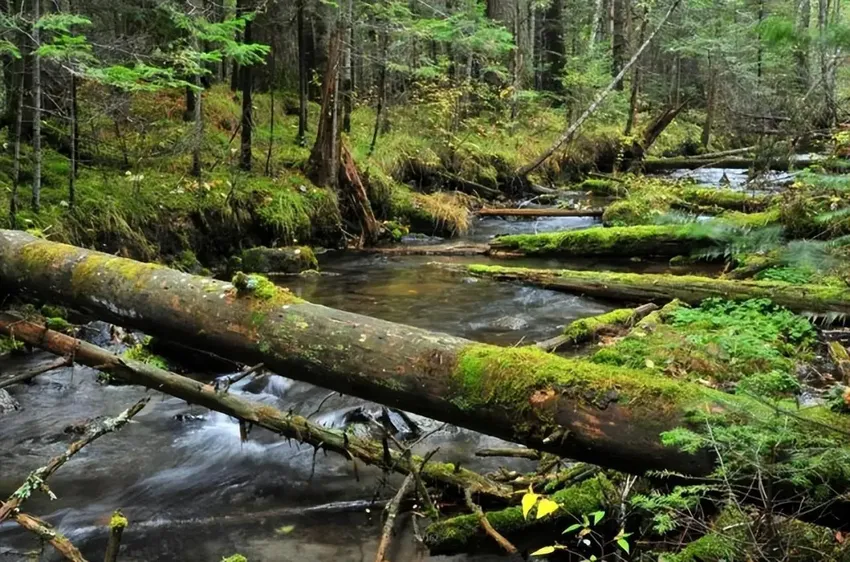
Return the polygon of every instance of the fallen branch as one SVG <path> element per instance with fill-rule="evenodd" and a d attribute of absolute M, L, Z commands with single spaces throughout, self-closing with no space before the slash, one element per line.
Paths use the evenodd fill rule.
<path fill-rule="evenodd" d="M 631 326 L 658 308 L 654 303 L 649 303 L 633 309 L 617 309 L 601 315 L 579 319 L 571 323 L 566 327 L 561 335 L 540 342 L 535 345 L 539 348 L 551 352 L 564 345 L 576 345 L 598 339 L 601 335 L 615 333 L 623 328 Z"/>
<path fill-rule="evenodd" d="M 513 554 L 517 552 L 516 547 L 501 534 L 493 528 L 480 506 L 474 503 L 472 496 L 469 490 L 465 490 L 464 494 L 467 507 L 477 518 L 484 532 L 495 540 L 498 545 L 509 554 Z"/>
<path fill-rule="evenodd" d="M 402 485 L 387 506 L 385 510 L 387 514 L 387 518 L 383 530 L 376 556 L 376 562 L 383 562 L 387 561 L 386 554 L 391 543 L 395 520 L 398 514 L 401 502 L 414 483 L 414 474 L 409 474 L 405 479 Z"/>
<path fill-rule="evenodd" d="M 24 383 L 40 375 L 61 367 L 70 365 L 73 363 L 67 358 L 62 358 L 47 365 L 39 367 L 29 372 L 13 376 L 0 381 L 0 389 L 2 389 L 12 385 Z"/>
<path fill-rule="evenodd" d="M 538 208 L 483 208 L 476 213 L 480 216 L 501 216 L 524 217 L 601 217 L 604 213 L 604 209 L 593 208 L 583 209 Z"/>
<path fill-rule="evenodd" d="M 0 509 L 0 523 L 6 519 L 17 510 L 22 503 L 31 496 L 32 492 L 36 490 L 42 490 L 52 499 L 56 498 L 46 485 L 47 479 L 57 470 L 84 447 L 100 437 L 118 430 L 128 423 L 149 401 L 149 397 L 145 397 L 116 417 L 93 421 L 86 426 L 84 437 L 72 443 L 64 453 L 51 459 L 48 464 L 33 471 L 26 479 L 23 485 L 13 492 Z"/>
<path fill-rule="evenodd" d="M 385 461 L 384 449 L 380 443 L 323 427 L 297 415 L 284 413 L 270 406 L 246 400 L 232 394 L 216 390 L 213 386 L 142 363 L 121 357 L 101 348 L 8 314 L 0 314 L 0 332 L 57 354 L 64 355 L 71 349 L 75 349 L 75 361 L 101 371 L 127 383 L 141 385 L 231 416 L 249 424 L 257 425 L 288 438 L 339 454 L 350 460 L 357 458 L 368 464 L 395 471 L 406 475 L 419 468 L 422 459 L 412 455 L 408 456 L 393 450 L 389 451 L 389 466 Z M 509 500 L 513 492 L 510 488 L 466 469 L 457 470 L 443 463 L 431 463 L 422 468 L 422 477 L 431 484 L 453 487 L 459 490 L 470 488 L 476 492 L 501 501 Z"/>
<path fill-rule="evenodd" d="M 67 560 L 74 562 L 87 562 L 78 549 L 72 544 L 68 538 L 45 522 L 30 515 L 23 513 L 17 513 L 11 516 L 20 526 L 36 535 L 42 540 L 48 542 Z M 0 506 L 1 510 L 5 506 Z"/>
<path fill-rule="evenodd" d="M 541 456 L 540 452 L 535 450 L 523 448 L 486 448 L 475 451 L 475 455 L 479 457 L 499 457 L 522 458 L 533 460 L 539 460 Z"/>

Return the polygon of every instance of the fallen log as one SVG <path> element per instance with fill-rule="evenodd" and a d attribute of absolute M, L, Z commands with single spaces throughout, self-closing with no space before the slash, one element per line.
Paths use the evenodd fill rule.
<path fill-rule="evenodd" d="M 48 329 L 41 325 L 7 314 L 0 314 L 0 333 L 12 335 L 18 339 L 59 355 L 66 355 L 73 351 L 74 361 L 93 368 L 126 383 L 141 385 L 233 417 L 242 421 L 262 427 L 285 437 L 351 458 L 356 458 L 368 464 L 407 474 L 422 467 L 422 458 L 415 456 L 407 456 L 391 449 L 387 456 L 381 443 L 323 427 L 295 414 L 281 412 L 270 406 L 249 401 L 201 382 L 160 369 L 152 365 L 122 357 L 94 345 Z M 496 500 L 509 500 L 513 490 L 476 473 L 445 463 L 429 462 L 421 468 L 422 478 L 432 484 L 444 487 L 467 488 Z"/>
<path fill-rule="evenodd" d="M 636 308 L 617 309 L 597 316 L 579 319 L 569 324 L 560 335 L 536 344 L 538 348 L 551 352 L 563 345 L 575 345 L 598 339 L 601 335 L 616 333 L 624 328 L 629 327 L 652 312 L 659 308 L 654 303 L 649 303 Z"/>
<path fill-rule="evenodd" d="M 70 541 L 67 537 L 45 522 L 28 514 L 22 513 L 17 513 L 12 516 L 20 526 L 36 535 L 43 541 L 51 544 L 62 557 L 71 562 L 87 562 L 80 552 Z"/>
<path fill-rule="evenodd" d="M 531 218 L 538 217 L 601 217 L 604 213 L 604 209 L 594 208 L 580 209 L 540 208 L 483 208 L 476 212 L 480 216 L 494 216 L 527 217 Z"/>
<path fill-rule="evenodd" d="M 763 162 L 749 158 L 731 157 L 702 158 L 698 157 L 675 157 L 673 158 L 648 158 L 643 161 L 642 168 L 645 173 L 654 173 L 679 169 L 694 169 L 710 167 L 712 168 L 747 169 L 755 168 L 786 172 L 793 169 L 801 170 L 813 165 L 820 165 L 828 169 L 841 168 L 837 165 L 831 165 L 827 159 L 820 159 L 803 158 L 791 160 L 780 159 Z"/>
<path fill-rule="evenodd" d="M 441 420 L 559 455 L 636 472 L 668 469 L 689 474 L 706 474 L 714 468 L 711 453 L 689 454 L 663 446 L 658 434 L 686 423 L 686 415 L 693 403 L 709 404 L 729 397 L 696 385 L 674 382 L 623 369 L 602 369 L 597 365 L 557 357 L 533 348 L 501 348 L 308 303 L 260 277 L 242 276 L 237 285 L 178 272 L 160 265 L 148 264 L 39 239 L 23 232 L 2 230 L 0 234 L 0 285 L 79 308 L 95 316 L 237 359 L 247 364 L 265 363 L 267 368 L 333 390 Z M 632 401 L 599 403 L 596 393 L 618 387 L 618 394 L 639 397 Z M 569 440 L 553 437 L 568 434 Z M 668 403 L 660 408 L 657 399 Z"/>
<path fill-rule="evenodd" d="M 689 206 L 706 207 L 715 207 L 720 209 L 751 213 L 765 210 L 774 199 L 771 195 L 752 195 L 748 193 L 726 189 L 700 188 L 686 188 L 682 192 L 680 197 L 681 201 L 673 203 L 673 207 L 685 208 Z"/>
<path fill-rule="evenodd" d="M 490 250 L 488 244 L 458 243 L 452 244 L 420 245 L 408 245 L 385 247 L 373 247 L 358 249 L 357 252 L 395 256 L 422 255 L 445 256 L 456 256 L 487 255 Z"/>
<path fill-rule="evenodd" d="M 264 362 L 268 368 L 330 389 L 372 400 L 523 444 L 531 448 L 640 475 L 649 470 L 667 470 L 693 476 L 709 475 L 716 467 L 712 447 L 684 449 L 665 445 L 660 434 L 683 427 L 705 428 L 692 414 L 701 411 L 741 426 L 781 417 L 796 423 L 828 428 L 826 420 L 846 436 L 843 420 L 818 407 L 792 412 L 780 410 L 746 396 L 731 395 L 693 383 L 660 377 L 654 373 L 563 358 L 530 347 L 502 348 L 319 306 L 304 301 L 258 276 L 243 276 L 231 284 L 36 238 L 23 232 L 2 230 L 0 234 L 0 286 L 76 307 L 85 312 L 204 349 L 212 349 L 250 364 Z M 827 510 L 804 509 L 806 516 L 840 527 L 850 525 L 850 502 L 842 495 L 847 483 L 824 476 L 836 492 Z M 790 489 L 790 500 L 776 505 L 799 512 L 808 495 Z M 765 503 L 757 487 L 741 486 L 741 495 L 750 502 Z M 56 340 L 59 334 L 34 325 L 33 341 Z M 280 418 L 263 418 L 269 409 L 249 412 L 256 420 L 280 425 Z M 58 347 L 63 355 L 74 348 L 78 359 L 85 344 L 72 342 Z M 191 381 L 205 398 L 215 390 Z M 138 364 L 136 371 L 144 374 L 151 367 Z M 585 271 L 585 279 L 606 274 Z M 820 298 L 827 304 L 836 302 L 836 296 Z M 116 369 L 129 363 L 125 359 L 111 365 Z"/>
<path fill-rule="evenodd" d="M 717 244 L 709 230 L 698 224 L 686 225 L 649 225 L 618 227 L 600 227 L 577 230 L 547 233 L 510 235 L 497 237 L 490 244 L 491 252 L 505 251 L 516 252 L 527 255 L 555 255 L 565 257 L 592 256 L 669 257 L 691 252 L 695 249 L 712 247 Z"/>
<path fill-rule="evenodd" d="M 850 314 L 850 288 L 821 285 L 794 285 L 777 281 L 731 280 L 688 275 L 644 274 L 556 269 L 531 269 L 496 266 L 437 263 L 433 262 L 429 265 L 468 275 L 523 283 L 559 291 L 630 302 L 666 302 L 676 298 L 688 304 L 697 304 L 705 299 L 714 297 L 732 300 L 742 300 L 754 298 L 766 298 L 797 313 L 825 315 L 841 315 Z"/>

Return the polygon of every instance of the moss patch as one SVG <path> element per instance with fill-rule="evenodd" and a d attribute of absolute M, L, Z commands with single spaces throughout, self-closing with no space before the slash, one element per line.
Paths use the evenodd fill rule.
<path fill-rule="evenodd" d="M 563 335 L 568 339 L 568 343 L 578 343 L 589 340 L 594 338 L 601 328 L 612 326 L 623 326 L 630 320 L 635 310 L 631 308 L 624 308 L 611 311 L 604 314 L 577 320 L 569 324 L 564 330 Z"/>

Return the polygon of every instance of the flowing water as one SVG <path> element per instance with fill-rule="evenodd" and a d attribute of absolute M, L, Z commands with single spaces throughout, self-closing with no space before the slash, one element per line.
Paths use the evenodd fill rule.
<path fill-rule="evenodd" d="M 247 443 L 240 442 L 238 424 L 224 415 L 194 407 L 167 396 L 155 395 L 150 404 L 125 428 L 88 446 L 51 478 L 51 488 L 59 497 L 51 503 L 40 493 L 26 503 L 26 511 L 42 516 L 68 535 L 91 560 L 101 558 L 106 538 L 105 524 L 114 508 L 121 508 L 132 523 L 124 537 L 121 561 L 215 561 L 239 551 L 253 561 L 373 561 L 380 531 L 380 505 L 369 506 L 382 478 L 379 471 L 360 465 L 357 479 L 351 462 L 334 455 L 319 455 L 313 464 L 313 449 L 284 441 L 256 428 Z M 466 278 L 425 265 L 436 259 L 456 261 L 461 258 L 387 257 L 377 255 L 328 253 L 321 258 L 324 275 L 285 279 L 283 284 L 313 302 L 491 343 L 510 345 L 549 338 L 570 320 L 609 311 L 609 303 L 540 289 Z M 0 419 L 0 497 L 5 497 L 21 484 L 27 473 L 64 449 L 73 436 L 64 432 L 67 425 L 99 415 L 115 415 L 145 394 L 141 388 L 98 385 L 90 368 L 63 368 L 37 378 L 33 384 L 9 388 L 23 408 Z M 338 427 L 364 411 L 378 413 L 378 407 L 359 399 L 330 394 L 326 390 L 286 378 L 287 372 L 240 382 L 230 391 L 305 415 L 322 424 Z M 416 447 L 420 454 L 440 447 L 435 458 L 458 462 L 477 471 L 493 470 L 502 465 L 528 470 L 530 461 L 475 458 L 475 449 L 500 445 L 499 440 L 453 427 L 444 427 Z M 532 221 L 481 220 L 469 238 L 480 243 L 497 233 L 546 231 L 590 227 L 592 219 L 557 218 Z M 0 560 L 22 560 L 39 546 L 12 523 L 0 524 Z M 540 260 L 515 262 L 519 265 L 597 267 L 592 261 L 571 263 Z M 4 371 L 24 370 L 50 358 L 40 353 L 21 364 L 0 364 Z M 436 422 L 412 415 L 412 421 L 422 433 L 441 427 Z M 405 536 L 397 542 L 406 550 L 395 559 L 413 560 L 412 540 Z M 107 330 L 88 334 L 97 344 L 111 344 Z M 629 262 L 604 266 L 637 269 L 657 267 Z M 380 498 L 392 496 L 395 485 L 382 487 Z M 41 559 L 56 559 L 49 547 Z M 486 554 L 458 560 L 488 560 Z M 407 421 L 395 415 L 396 426 L 404 427 Z M 481 256 L 462 259 L 481 262 Z"/>

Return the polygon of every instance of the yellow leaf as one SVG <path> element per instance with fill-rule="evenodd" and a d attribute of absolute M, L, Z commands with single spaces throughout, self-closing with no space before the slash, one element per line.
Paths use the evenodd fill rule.
<path fill-rule="evenodd" d="M 524 518 L 527 518 L 528 514 L 539 498 L 538 494 L 530 492 L 523 495 L 522 502 L 522 510 Z"/>
<path fill-rule="evenodd" d="M 539 519 L 544 517 L 558 510 L 559 506 L 556 502 L 543 497 L 538 505 L 537 509 L 536 518 Z"/>
<path fill-rule="evenodd" d="M 285 535 L 290 533 L 295 530 L 295 525 L 286 525 L 279 528 L 274 531 L 278 534 L 279 534 Z"/>
<path fill-rule="evenodd" d="M 554 552 L 555 552 L 556 548 L 553 546 L 548 546 L 541 548 L 531 553 L 531 556 L 540 556 L 550 554 Z"/>
<path fill-rule="evenodd" d="M 646 359 L 645 362 L 646 367 L 650 369 L 654 368 L 655 367 L 655 363 L 650 359 Z"/>

